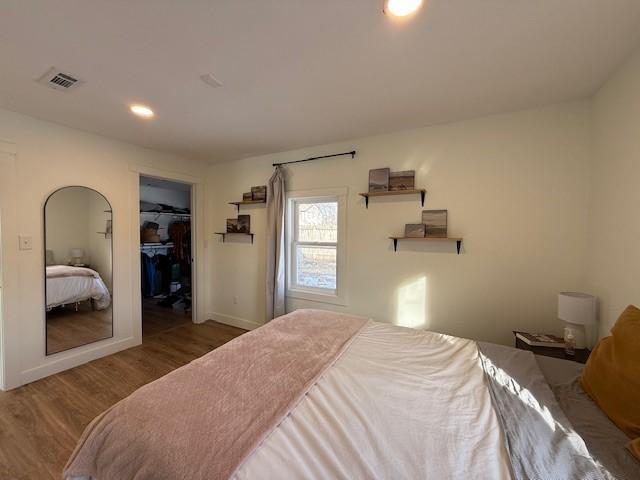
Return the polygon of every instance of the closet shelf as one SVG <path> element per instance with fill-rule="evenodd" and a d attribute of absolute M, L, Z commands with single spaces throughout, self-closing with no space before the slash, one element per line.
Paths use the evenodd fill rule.
<path fill-rule="evenodd" d="M 253 244 L 254 238 L 254 233 L 250 233 L 232 232 L 214 232 L 214 234 L 222 236 L 222 240 L 224 244 L 226 237 L 226 235 L 241 235 L 250 236 L 251 240 L 252 245 Z"/>
<path fill-rule="evenodd" d="M 398 240 L 411 240 L 434 241 L 445 241 L 456 242 L 457 254 L 460 254 L 461 245 L 464 238 L 458 237 L 413 237 L 397 236 L 388 238 L 393 240 L 394 247 L 394 251 L 397 251 Z"/>
<path fill-rule="evenodd" d="M 266 204 L 266 199 L 264 200 L 249 200 L 233 202 L 227 202 L 231 205 L 235 205 L 237 207 L 238 213 L 241 205 L 243 205 Z"/>
<path fill-rule="evenodd" d="M 383 191 L 379 191 L 363 192 L 358 194 L 365 198 L 365 205 L 368 209 L 369 199 L 370 197 L 385 196 L 405 195 L 416 194 L 420 194 L 421 201 L 421 205 L 424 206 L 424 204 L 426 193 L 426 189 L 414 189 L 410 190 Z"/>

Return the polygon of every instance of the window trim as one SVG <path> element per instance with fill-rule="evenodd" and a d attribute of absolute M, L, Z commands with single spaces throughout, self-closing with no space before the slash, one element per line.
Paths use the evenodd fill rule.
<path fill-rule="evenodd" d="M 346 272 L 346 260 L 347 240 L 346 229 L 347 199 L 348 191 L 347 187 L 336 187 L 338 188 L 317 189 L 301 191 L 286 191 L 285 235 L 286 254 L 285 258 L 286 278 L 286 297 L 309 301 L 339 305 L 347 305 Z M 338 234 L 336 244 L 336 289 L 329 292 L 325 289 L 310 287 L 302 287 L 294 284 L 296 276 L 294 254 L 294 247 L 296 243 L 296 231 L 297 221 L 296 214 L 298 201 L 313 202 L 332 201 L 337 201 L 338 207 Z M 334 246 L 334 242 L 301 242 L 305 244 L 321 246 L 326 245 Z"/>

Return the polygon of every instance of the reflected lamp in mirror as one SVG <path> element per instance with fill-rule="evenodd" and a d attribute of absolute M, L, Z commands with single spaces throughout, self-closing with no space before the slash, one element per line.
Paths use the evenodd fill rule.
<path fill-rule="evenodd" d="M 575 339 L 575 347 L 579 349 L 586 348 L 590 343 L 587 339 L 587 328 L 592 328 L 596 323 L 596 298 L 588 294 L 576 292 L 562 292 L 558 294 L 558 318 L 566 323 L 566 327 L 570 328 Z"/>
<path fill-rule="evenodd" d="M 83 258 L 84 260 L 84 255 L 85 253 L 83 249 L 79 248 L 72 248 L 70 251 L 70 264 L 76 266 L 82 266 L 84 265 Z"/>

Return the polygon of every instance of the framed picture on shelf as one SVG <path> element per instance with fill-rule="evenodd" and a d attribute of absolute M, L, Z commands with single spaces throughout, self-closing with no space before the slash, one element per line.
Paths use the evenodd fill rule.
<path fill-rule="evenodd" d="M 238 233 L 242 233 L 249 234 L 250 232 L 250 215 L 238 215 L 237 222 L 237 231 Z"/>
<path fill-rule="evenodd" d="M 423 210 L 422 215 L 422 222 L 425 226 L 426 231 L 425 236 L 428 237 L 447 238 L 447 210 Z"/>
<path fill-rule="evenodd" d="M 389 178 L 389 191 L 393 191 L 414 190 L 415 186 L 415 171 L 411 170 L 412 171 L 391 172 Z"/>
<path fill-rule="evenodd" d="M 252 199 L 252 200 L 257 201 L 266 201 L 266 185 L 262 185 L 264 186 L 255 186 L 251 187 Z"/>
<path fill-rule="evenodd" d="M 226 226 L 226 232 L 229 233 L 238 233 L 238 219 L 236 218 L 230 218 L 232 219 L 227 219 Z"/>
<path fill-rule="evenodd" d="M 247 192 L 243 193 L 243 201 L 252 201 L 253 199 L 252 192 Z"/>
<path fill-rule="evenodd" d="M 369 192 L 385 191 L 389 191 L 389 182 L 390 168 L 381 168 L 379 169 L 373 169 L 369 171 Z"/>
<path fill-rule="evenodd" d="M 425 225 L 421 223 L 422 224 L 405 224 L 405 237 L 410 238 L 423 238 L 425 235 Z"/>

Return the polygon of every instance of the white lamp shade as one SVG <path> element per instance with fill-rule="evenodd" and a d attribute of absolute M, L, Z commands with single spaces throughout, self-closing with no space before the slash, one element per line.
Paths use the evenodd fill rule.
<path fill-rule="evenodd" d="M 79 248 L 75 248 L 70 250 L 70 254 L 71 258 L 82 258 L 84 255 L 84 250 Z"/>
<path fill-rule="evenodd" d="M 590 325 L 596 323 L 596 300 L 594 296 L 588 294 L 575 292 L 561 292 L 558 296 L 558 318 L 568 323 L 584 325 Z"/>

